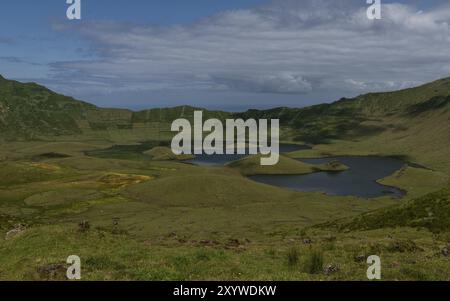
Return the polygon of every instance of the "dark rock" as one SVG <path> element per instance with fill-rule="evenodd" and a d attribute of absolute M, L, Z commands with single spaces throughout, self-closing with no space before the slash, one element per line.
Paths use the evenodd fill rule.
<path fill-rule="evenodd" d="M 229 246 L 239 246 L 240 244 L 239 240 L 237 239 L 229 239 L 228 243 L 226 244 Z"/>
<path fill-rule="evenodd" d="M 220 244 L 216 241 L 212 240 L 202 240 L 198 242 L 200 243 L 199 244 L 203 245 L 204 246 L 214 246 Z"/>
<path fill-rule="evenodd" d="M 90 225 L 89 221 L 85 220 L 82 221 L 78 224 L 79 228 L 78 228 L 80 232 L 86 232 L 90 229 Z"/>
<path fill-rule="evenodd" d="M 405 253 L 407 252 L 412 253 L 424 250 L 422 249 L 416 245 L 414 241 L 410 240 L 394 240 L 396 241 L 392 241 L 388 246 L 388 251 L 393 252 Z"/>
<path fill-rule="evenodd" d="M 357 255 L 358 256 L 355 256 L 354 260 L 356 261 L 354 262 L 362 263 L 366 261 L 366 256 L 364 255 Z"/>
<path fill-rule="evenodd" d="M 238 239 L 229 239 L 227 243 L 225 245 L 225 249 L 227 249 L 239 251 L 245 250 L 245 248 Z"/>
<path fill-rule="evenodd" d="M 37 269 L 40 279 L 45 280 L 65 280 L 66 278 L 66 274 L 67 270 L 64 264 L 60 263 L 56 263 L 54 264 L 50 264 L 38 267 Z"/>
<path fill-rule="evenodd" d="M 329 264 L 331 265 L 327 265 L 324 269 L 324 273 L 328 275 L 331 274 L 335 273 L 340 271 L 340 267 L 339 266 L 334 264 Z"/>
<path fill-rule="evenodd" d="M 6 233 L 5 239 L 8 240 L 13 238 L 24 232 L 26 229 L 26 225 L 22 224 L 18 224 L 14 226 L 14 228 Z"/>

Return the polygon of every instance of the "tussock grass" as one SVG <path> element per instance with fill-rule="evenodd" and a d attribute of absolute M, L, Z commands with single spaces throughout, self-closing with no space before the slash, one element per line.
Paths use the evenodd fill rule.
<path fill-rule="evenodd" d="M 305 267 L 306 271 L 310 274 L 317 274 L 323 272 L 324 258 L 323 252 L 319 250 L 313 249 L 309 253 L 305 263 Z"/>

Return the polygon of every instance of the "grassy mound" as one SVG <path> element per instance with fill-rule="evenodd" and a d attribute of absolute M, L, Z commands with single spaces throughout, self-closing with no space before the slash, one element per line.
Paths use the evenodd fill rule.
<path fill-rule="evenodd" d="M 241 174 L 249 176 L 249 175 L 272 174 L 306 174 L 323 171 L 334 172 L 343 171 L 349 168 L 339 162 L 335 161 L 320 165 L 312 165 L 281 155 L 278 163 L 273 166 L 262 166 L 260 161 L 261 159 L 261 155 L 255 155 L 227 164 L 228 167 L 238 170 Z"/>
<path fill-rule="evenodd" d="M 152 160 L 158 161 L 177 160 L 187 160 L 192 159 L 195 157 L 191 155 L 175 155 L 170 148 L 161 146 L 157 147 L 155 147 L 150 150 L 144 152 L 144 154 L 148 155 L 152 157 Z"/>

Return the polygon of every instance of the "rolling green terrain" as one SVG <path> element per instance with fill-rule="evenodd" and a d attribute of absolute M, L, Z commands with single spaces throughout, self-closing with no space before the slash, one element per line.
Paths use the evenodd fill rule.
<path fill-rule="evenodd" d="M 192 119 L 195 108 L 186 106 L 174 108 L 133 111 L 101 108 L 60 95 L 36 84 L 24 84 L 0 78 L 0 279 L 17 280 L 64 280 L 67 256 L 75 254 L 81 257 L 83 280 L 326 280 L 366 280 L 365 257 L 378 254 L 382 259 L 382 280 L 450 280 L 450 223 L 449 193 L 450 185 L 450 79 L 441 80 L 416 88 L 395 92 L 371 94 L 327 104 L 299 109 L 280 108 L 266 111 L 251 110 L 244 113 L 230 113 L 204 110 L 205 118 L 281 118 L 283 142 L 309 143 L 313 148 L 282 155 L 278 166 L 259 166 L 259 156 L 249 157 L 221 167 L 202 167 L 184 163 L 188 156 L 174 156 L 167 147 L 171 137 L 170 124 L 176 118 Z M 400 170 L 378 182 L 404 189 L 407 195 L 401 200 L 384 197 L 368 199 L 292 191 L 251 181 L 245 176 L 259 174 L 299 174 L 344 170 L 348 168 L 337 161 L 327 165 L 311 165 L 292 159 L 339 155 L 369 155 L 398 156 L 418 165 L 406 165 Z"/>

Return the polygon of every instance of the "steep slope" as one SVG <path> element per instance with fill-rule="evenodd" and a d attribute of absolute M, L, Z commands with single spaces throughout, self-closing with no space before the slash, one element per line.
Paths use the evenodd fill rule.
<path fill-rule="evenodd" d="M 84 102 L 74 100 L 73 98 L 60 95 L 51 91 L 46 88 L 33 83 L 21 83 L 14 81 L 9 81 L 0 76 L 0 130 L 2 136 L 12 138 L 32 138 L 39 134 L 43 134 L 62 135 L 80 133 L 80 129 L 76 121 L 85 118 L 85 112 L 96 107 L 92 105 Z"/>
<path fill-rule="evenodd" d="M 426 116 L 427 113 L 448 113 L 450 106 L 450 78 L 446 78 L 417 87 L 394 92 L 378 93 L 372 93 L 349 99 L 344 98 L 331 104 L 322 104 L 299 109 L 282 107 L 269 110 L 251 110 L 237 115 L 243 118 L 279 118 L 282 125 L 292 127 L 299 130 L 295 139 L 313 143 L 325 142 L 329 139 L 348 138 L 378 134 L 393 126 L 388 124 L 384 125 L 380 122 L 387 118 L 405 119 Z M 375 124 L 368 124 L 369 120 Z"/>
<path fill-rule="evenodd" d="M 106 135 L 111 135 L 110 131 L 119 130 L 134 130 L 134 132 L 142 132 L 140 136 L 145 137 L 146 133 L 155 128 L 162 131 L 170 130 L 169 125 L 174 119 L 181 118 L 193 119 L 194 111 L 199 110 L 204 111 L 204 118 L 215 118 L 224 119 L 231 114 L 218 111 L 209 111 L 188 106 L 182 106 L 173 108 L 153 109 L 136 112 L 125 109 L 101 108 L 54 92 L 44 87 L 34 83 L 22 83 L 6 79 L 0 76 L 0 137 L 9 140 L 21 140 L 35 139 L 45 136 L 55 136 L 81 134 L 88 132 L 95 132 Z"/>

